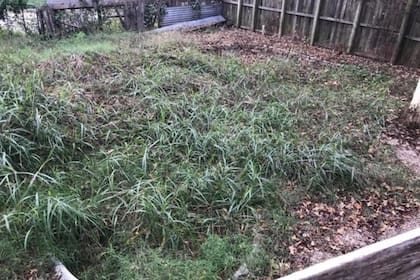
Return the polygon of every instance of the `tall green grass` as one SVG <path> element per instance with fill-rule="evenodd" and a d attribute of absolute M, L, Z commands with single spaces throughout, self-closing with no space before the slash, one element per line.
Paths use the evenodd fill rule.
<path fill-rule="evenodd" d="M 18 59 L 2 56 L 4 62 L 0 76 L 0 244 L 10 244 L 19 252 L 41 259 L 61 258 L 78 273 L 84 271 L 85 279 L 102 278 L 139 279 L 213 279 L 230 277 L 242 262 L 255 263 L 254 276 L 270 274 L 270 260 L 287 258 L 287 254 L 264 249 L 264 244 L 271 244 L 281 237 L 287 242 L 291 220 L 287 210 L 304 196 L 332 196 L 339 191 L 355 191 L 377 181 L 367 168 L 370 159 L 367 152 L 383 128 L 385 116 L 397 105 L 387 97 L 388 80 L 382 76 L 344 68 L 325 68 L 322 73 L 302 72 L 298 62 L 277 60 L 246 65 L 234 56 L 219 56 L 202 53 L 187 41 L 158 36 L 149 38 L 120 39 L 118 51 L 110 47 L 106 38 L 104 48 L 67 54 L 75 46 L 70 39 L 68 47 L 52 49 L 58 57 L 37 56 L 21 65 L 22 52 L 13 53 Z M 254 234 L 260 230 L 264 240 L 258 257 L 251 260 Z M 0 267 L 8 267 L 6 278 L 17 272 L 9 267 L 17 263 L 3 259 Z M 340 88 L 328 86 L 331 80 L 340 82 Z M 42 44 L 33 48 L 47 51 Z M 228 241 L 239 237 L 240 241 Z"/>

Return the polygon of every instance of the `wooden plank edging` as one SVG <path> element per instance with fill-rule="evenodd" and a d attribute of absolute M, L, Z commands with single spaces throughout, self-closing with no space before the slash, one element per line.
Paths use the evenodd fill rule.
<path fill-rule="evenodd" d="M 400 280 L 398 279 L 412 280 L 420 278 L 420 227 L 413 230 L 362 248 L 341 256 L 333 258 L 287 276 L 277 279 L 280 280 L 315 280 L 344 279 L 383 280 L 387 279 Z"/>

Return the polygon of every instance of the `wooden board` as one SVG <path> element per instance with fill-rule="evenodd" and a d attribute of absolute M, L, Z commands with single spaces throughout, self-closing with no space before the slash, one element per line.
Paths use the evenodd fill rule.
<path fill-rule="evenodd" d="M 237 18 L 236 19 L 237 13 L 237 1 L 239 0 L 234 0 L 230 2 L 225 2 L 223 5 L 223 15 L 225 18 L 228 25 L 231 25 L 236 24 Z"/>
<path fill-rule="evenodd" d="M 403 45 L 398 63 L 414 67 L 420 68 L 420 0 L 415 7 L 409 20 L 409 26 L 407 34 Z"/>
<path fill-rule="evenodd" d="M 361 279 L 366 280 L 416 280 L 420 279 L 420 228 L 416 229 L 394 237 L 365 247 L 350 253 L 326 261 L 290 275 L 277 280 L 357 280 Z"/>

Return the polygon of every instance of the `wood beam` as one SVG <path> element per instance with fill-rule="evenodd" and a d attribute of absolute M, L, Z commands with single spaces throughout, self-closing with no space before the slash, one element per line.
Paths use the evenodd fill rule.
<path fill-rule="evenodd" d="M 408 25 L 412 11 L 414 6 L 417 2 L 417 0 L 408 0 L 405 10 L 400 29 L 398 37 L 392 57 L 391 62 L 392 64 L 396 64 L 400 54 L 405 35 L 406 35 Z"/>
<path fill-rule="evenodd" d="M 354 19 L 352 28 L 348 43 L 347 49 L 347 53 L 351 53 L 354 46 L 354 42 L 357 34 L 358 29 L 360 25 L 361 16 L 364 2 L 364 0 L 359 0 L 358 3 L 355 16 L 355 19 Z"/>
<path fill-rule="evenodd" d="M 286 12 L 286 1 L 288 0 L 282 0 L 282 5 L 280 18 L 279 27 L 279 36 L 283 36 L 284 34 L 284 24 Z"/>
<path fill-rule="evenodd" d="M 257 20 L 258 4 L 258 2 L 261 0 L 254 0 L 252 9 L 252 13 L 251 28 L 252 31 L 255 31 L 256 27 Z"/>
<path fill-rule="evenodd" d="M 240 28 L 241 26 L 242 11 L 243 7 L 243 0 L 237 0 L 237 12 L 236 23 L 236 27 Z"/>
<path fill-rule="evenodd" d="M 326 261 L 290 275 L 277 280 L 326 280 L 349 279 L 378 280 L 416 280 L 420 274 L 420 227 L 413 230 L 373 244 L 352 252 Z"/>
<path fill-rule="evenodd" d="M 316 35 L 319 19 L 320 10 L 321 4 L 321 0 L 316 0 L 315 7 L 313 22 L 312 27 L 310 43 L 312 45 L 314 45 L 316 37 Z"/>

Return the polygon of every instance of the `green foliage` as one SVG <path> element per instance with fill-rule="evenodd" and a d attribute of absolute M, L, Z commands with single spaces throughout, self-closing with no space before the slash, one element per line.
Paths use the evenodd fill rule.
<path fill-rule="evenodd" d="M 145 26 L 148 27 L 154 27 L 158 20 L 160 16 L 164 15 L 165 13 L 165 6 L 166 5 L 160 4 L 164 2 L 161 0 L 154 0 L 150 1 L 145 2 L 145 12 L 144 16 Z"/>
<path fill-rule="evenodd" d="M 303 74 L 297 62 L 278 60 L 247 65 L 235 56 L 203 53 L 176 34 L 145 37 L 123 34 L 117 36 L 77 35 L 62 41 L 37 42 L 25 37 L 15 38 L 0 47 L 0 126 L 0 249 L 9 252 L 8 243 L 17 252 L 14 258 L 0 260 L 0 268 L 8 277 L 21 272 L 27 255 L 40 262 L 55 256 L 88 279 L 227 279 L 244 262 L 254 275 L 268 275 L 270 259 L 288 257 L 285 252 L 272 252 L 269 243 L 279 239 L 286 243 L 291 222 L 287 208 L 304 196 L 321 197 L 344 190 L 354 191 L 383 179 L 379 172 L 371 171 L 372 165 L 378 170 L 391 166 L 371 158 L 367 150 L 376 142 L 384 126 L 384 119 L 398 104 L 387 95 L 388 79 L 356 69 L 326 67 L 322 72 Z M 255 232 L 264 227 L 263 244 L 252 244 Z M 328 81 L 341 81 L 341 88 L 330 88 Z M 23 259 L 21 266 L 16 266 L 16 259 Z"/>
<path fill-rule="evenodd" d="M 27 0 L 0 0 L 0 19 L 4 19 L 6 15 L 7 10 L 16 14 L 23 12 L 23 11 L 27 6 Z"/>
<path fill-rule="evenodd" d="M 36 73 L 24 79 L 20 76 L 2 73 L 0 77 L 1 81 L 0 90 L 0 209 L 1 216 L 0 223 L 0 231 L 4 239 L 19 245 L 28 250 L 41 245 L 45 248 L 70 240 L 74 242 L 92 228 L 98 228 L 96 219 L 90 211 L 90 207 L 87 202 L 83 202 L 76 193 L 62 193 L 64 187 L 61 182 L 61 171 L 56 171 L 55 166 L 61 166 L 67 161 L 74 159 L 77 153 L 81 152 L 86 145 L 77 127 L 72 127 L 74 124 L 69 114 L 68 105 L 44 93 L 39 77 Z M 38 251 L 43 251 L 42 247 L 38 247 Z"/>
<path fill-rule="evenodd" d="M 108 249 L 105 255 L 105 262 L 101 270 L 101 274 L 106 275 L 106 279 L 169 279 L 173 280 L 196 279 L 208 280 L 213 279 L 228 279 L 241 264 L 241 262 L 246 260 L 248 255 L 254 248 L 245 237 L 241 236 L 226 237 L 222 238 L 211 234 L 200 247 L 198 255 L 194 258 L 186 255 L 168 255 L 158 249 L 153 249 L 142 246 L 135 253 L 125 252 L 124 253 L 118 252 L 112 247 Z M 97 278 L 97 266 L 94 271 L 87 271 L 83 277 L 87 279 Z M 258 256 L 264 258 L 265 255 Z"/>

